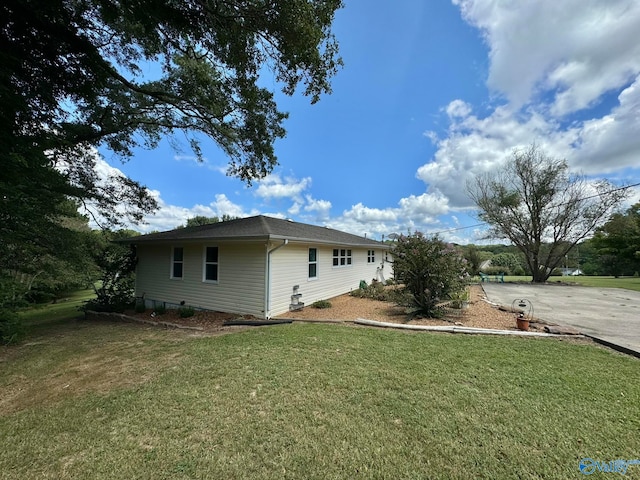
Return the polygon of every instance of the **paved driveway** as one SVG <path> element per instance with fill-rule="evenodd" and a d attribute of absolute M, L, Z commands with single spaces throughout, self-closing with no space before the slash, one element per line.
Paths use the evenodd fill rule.
<path fill-rule="evenodd" d="M 572 326 L 584 333 L 633 350 L 640 353 L 640 292 L 621 289 L 601 288 L 574 286 L 492 283 L 486 282 L 482 284 L 489 301 L 510 307 L 514 299 L 529 299 L 534 307 L 534 316 L 553 323 Z"/>

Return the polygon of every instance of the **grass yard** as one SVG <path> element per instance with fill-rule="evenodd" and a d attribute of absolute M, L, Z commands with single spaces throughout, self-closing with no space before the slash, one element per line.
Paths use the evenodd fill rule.
<path fill-rule="evenodd" d="M 581 478 L 577 463 L 583 456 L 603 461 L 640 458 L 640 361 L 589 344 L 556 340 L 410 333 L 332 325 L 300 324 L 258 328 L 219 337 L 199 337 L 180 332 L 123 324 L 75 322 L 16 347 L 0 349 L 0 479 L 49 478 L 159 479 L 166 478 L 270 479 L 423 478 Z M 640 478 L 640 466 L 631 465 L 624 478 Z"/>
<path fill-rule="evenodd" d="M 25 328 L 30 331 L 67 322 L 71 319 L 82 317 L 84 314 L 79 309 L 89 300 L 95 297 L 95 293 L 92 288 L 73 292 L 58 300 L 54 304 L 50 303 L 35 306 L 21 312 L 20 315 L 24 322 Z"/>

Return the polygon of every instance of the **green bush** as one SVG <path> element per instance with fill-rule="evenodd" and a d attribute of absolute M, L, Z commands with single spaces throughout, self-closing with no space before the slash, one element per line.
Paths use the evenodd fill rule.
<path fill-rule="evenodd" d="M 184 306 L 179 309 L 179 315 L 181 318 L 185 318 L 192 317 L 195 313 L 195 309 L 192 307 L 188 306 Z"/>
<path fill-rule="evenodd" d="M 361 283 L 361 287 L 357 289 L 350 292 L 350 295 L 355 297 L 362 298 L 366 298 L 383 301 L 390 301 L 390 294 L 385 288 L 384 284 L 377 281 L 373 281 L 369 286 L 364 283 L 364 287 L 362 287 L 362 281 Z"/>
<path fill-rule="evenodd" d="M 319 300 L 310 305 L 314 308 L 321 309 L 331 308 L 332 306 L 331 302 L 327 300 Z"/>
<path fill-rule="evenodd" d="M 14 312 L 5 309 L 0 311 L 0 344 L 11 344 L 16 343 L 24 336 L 24 330 L 21 317 Z"/>
<path fill-rule="evenodd" d="M 499 275 L 501 274 L 508 275 L 512 274 L 509 268 L 502 266 L 489 266 L 482 270 L 482 273 L 489 275 Z"/>
<path fill-rule="evenodd" d="M 468 263 L 466 259 L 462 257 L 461 251 L 453 245 L 445 243 L 437 237 L 428 237 L 419 232 L 409 235 L 400 235 L 394 247 L 394 273 L 399 283 L 403 285 L 401 293 L 398 297 L 400 304 L 411 309 L 413 315 L 417 315 L 430 317 L 439 315 L 441 309 L 440 304 L 448 299 L 450 295 L 460 291 L 467 281 L 468 275 L 466 268 Z"/>

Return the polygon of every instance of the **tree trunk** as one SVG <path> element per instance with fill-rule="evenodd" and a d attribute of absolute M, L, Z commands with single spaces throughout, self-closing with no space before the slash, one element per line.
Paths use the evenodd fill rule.
<path fill-rule="evenodd" d="M 545 283 L 551 274 L 547 272 L 547 268 L 545 267 L 540 268 L 540 266 L 537 266 L 539 267 L 532 271 L 532 283 Z"/>

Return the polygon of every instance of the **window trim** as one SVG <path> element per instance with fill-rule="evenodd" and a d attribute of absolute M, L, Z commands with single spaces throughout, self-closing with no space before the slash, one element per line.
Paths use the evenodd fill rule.
<path fill-rule="evenodd" d="M 353 260 L 352 249 L 342 248 L 334 248 L 332 252 L 332 268 L 345 268 L 353 266 Z"/>
<path fill-rule="evenodd" d="M 171 250 L 170 265 L 170 280 L 184 280 L 184 246 L 172 246 Z M 181 264 L 181 276 L 175 276 L 175 268 L 176 264 Z M 182 253 L 182 260 L 176 260 L 176 250 L 180 249 Z"/>
<path fill-rule="evenodd" d="M 206 245 L 203 247 L 202 278 L 202 282 L 210 284 L 219 284 L 219 275 L 220 271 L 219 262 L 220 249 L 218 245 Z M 216 265 L 216 280 L 208 279 L 206 278 L 208 265 Z M 216 262 L 207 262 L 207 249 L 212 248 L 217 249 L 216 256 Z"/>
<path fill-rule="evenodd" d="M 318 259 L 318 247 L 309 247 L 308 250 L 308 264 L 307 262 L 308 268 L 308 274 L 307 281 L 314 281 L 318 280 L 319 276 L 318 265 L 319 264 Z M 310 269 L 311 265 L 315 265 L 315 276 L 310 276 Z M 315 260 L 311 261 L 311 250 L 315 250 Z"/>

